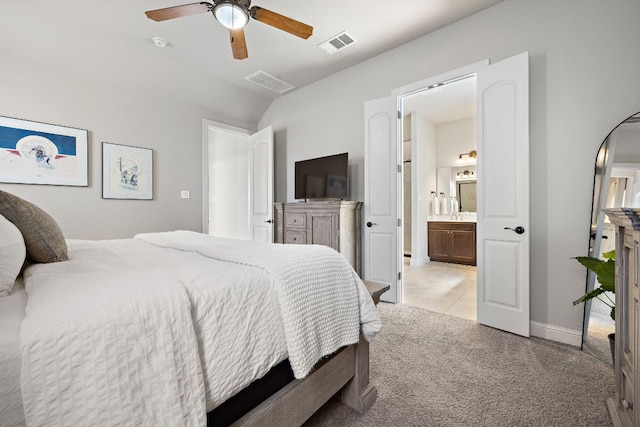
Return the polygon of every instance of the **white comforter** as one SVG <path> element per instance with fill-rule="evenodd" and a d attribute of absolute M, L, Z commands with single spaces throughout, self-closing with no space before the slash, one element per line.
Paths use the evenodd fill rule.
<path fill-rule="evenodd" d="M 334 251 L 321 246 L 265 245 L 221 239 L 190 232 L 142 234 L 133 239 L 94 242 L 70 241 L 70 262 L 31 266 L 24 274 L 28 297 L 27 315 L 22 328 L 23 367 L 22 388 L 26 419 L 29 425 L 206 425 L 206 413 L 289 356 L 296 377 L 304 377 L 319 358 L 358 340 L 358 323 L 369 340 L 381 326 L 376 310 L 364 287 L 343 258 Z"/>

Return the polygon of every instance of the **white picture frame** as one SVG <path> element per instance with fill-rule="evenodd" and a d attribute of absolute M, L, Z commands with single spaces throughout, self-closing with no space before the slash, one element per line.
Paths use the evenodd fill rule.
<path fill-rule="evenodd" d="M 88 131 L 80 129 L 13 118 L 0 116 L 0 182 L 7 183 L 76 186 L 88 186 Z"/>
<path fill-rule="evenodd" d="M 152 149 L 102 142 L 102 178 L 103 184 L 102 199 L 126 199 L 153 200 L 153 153 Z"/>

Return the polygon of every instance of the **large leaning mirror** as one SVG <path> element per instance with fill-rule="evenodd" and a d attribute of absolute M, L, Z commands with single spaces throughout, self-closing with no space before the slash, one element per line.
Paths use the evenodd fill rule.
<path fill-rule="evenodd" d="M 640 208 L 640 113 L 625 120 L 612 131 L 603 142 L 596 156 L 589 247 L 589 256 L 602 258 L 602 254 L 615 248 L 615 230 L 606 215 L 601 210 L 605 208 L 626 207 Z M 608 364 L 612 364 L 610 337 L 615 331 L 615 321 L 610 317 L 611 307 L 616 298 L 607 292 L 598 299 L 593 299 L 585 304 L 585 310 L 583 336 L 583 348 Z M 593 273 L 588 273 L 586 288 L 589 292 L 599 285 Z"/>

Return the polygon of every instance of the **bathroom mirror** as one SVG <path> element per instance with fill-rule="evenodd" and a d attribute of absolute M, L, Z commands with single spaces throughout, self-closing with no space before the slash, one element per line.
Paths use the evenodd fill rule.
<path fill-rule="evenodd" d="M 457 195 L 457 199 L 459 203 L 459 212 L 477 212 L 477 202 L 476 191 L 477 181 L 473 180 L 469 180 L 467 181 L 459 181 L 456 183 Z"/>
<path fill-rule="evenodd" d="M 456 197 L 458 207 L 460 212 L 477 212 L 477 195 L 476 197 L 477 170 L 475 165 L 469 165 L 465 166 L 461 166 L 441 168 L 437 168 L 437 194 L 444 193 L 447 200 L 452 195 Z"/>
<path fill-rule="evenodd" d="M 628 207 L 640 207 L 640 113 L 628 118 L 610 132 L 602 144 L 596 156 L 594 178 L 591 224 L 589 235 L 589 256 L 602 258 L 602 253 L 615 249 L 615 229 L 603 212 L 603 208 Z M 598 299 L 592 299 L 585 304 L 583 335 L 583 348 L 611 365 L 608 334 L 615 332 L 615 323 L 609 316 L 610 308 Z M 598 284 L 594 275 L 588 272 L 586 290 L 591 292 Z M 613 299 L 614 295 L 607 295 Z"/>

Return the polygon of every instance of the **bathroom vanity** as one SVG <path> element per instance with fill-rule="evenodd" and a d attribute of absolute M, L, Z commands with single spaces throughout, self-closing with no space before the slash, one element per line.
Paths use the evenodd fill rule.
<path fill-rule="evenodd" d="M 437 261 L 461 264 L 476 265 L 476 222 L 460 220 L 446 221 L 438 221 L 428 221 L 428 256 L 433 261 Z"/>

